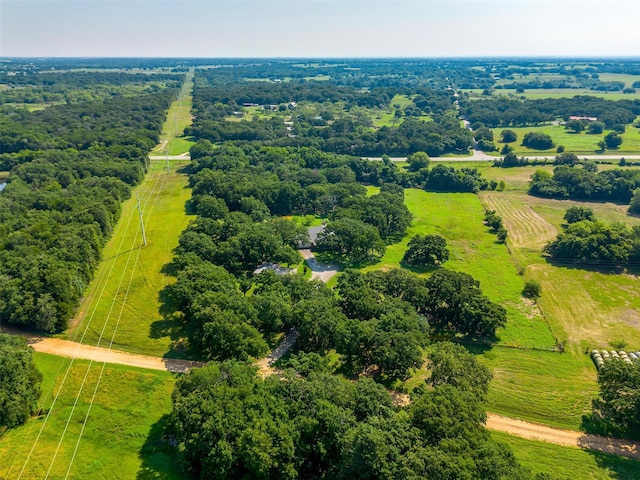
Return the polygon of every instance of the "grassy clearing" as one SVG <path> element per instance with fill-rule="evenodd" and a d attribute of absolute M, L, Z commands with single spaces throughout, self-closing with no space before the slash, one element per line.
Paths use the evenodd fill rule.
<path fill-rule="evenodd" d="M 161 142 L 151 153 L 157 155 L 164 154 L 167 150 L 169 155 L 179 155 L 188 151 L 190 147 L 194 142 L 191 137 L 184 137 L 184 129 L 191 124 L 193 118 L 191 113 L 194 69 L 190 69 L 187 75 L 178 98 L 170 107 L 160 137 Z"/>
<path fill-rule="evenodd" d="M 49 102 L 45 103 L 8 103 L 4 104 L 4 105 L 13 107 L 17 109 L 23 109 L 29 111 L 27 112 L 41 111 L 52 106 L 57 105 L 63 104 L 65 102 Z"/>
<path fill-rule="evenodd" d="M 89 288 L 69 336 L 88 344 L 96 344 L 102 334 L 101 346 L 108 346 L 117 324 L 117 330 L 113 339 L 113 348 L 140 353 L 161 356 L 166 354 L 178 338 L 173 337 L 171 318 L 164 318 L 161 312 L 160 291 L 174 279 L 162 270 L 172 261 L 172 250 L 177 246 L 179 237 L 189 221 L 185 206 L 190 197 L 186 173 L 178 173 L 175 169 L 188 163 L 172 163 L 171 174 L 166 174 L 163 161 L 153 163 L 144 181 L 136 190 L 140 197 L 148 244 L 142 247 L 135 192 L 131 199 L 124 203 L 121 217 L 103 253 L 103 260 Z M 175 351 L 170 351 L 173 357 L 179 354 Z"/>
<path fill-rule="evenodd" d="M 536 127 L 531 127 L 509 128 L 518 134 L 518 140 L 510 144 L 514 149 L 514 153 L 519 155 L 536 156 L 556 155 L 556 147 L 546 150 L 538 150 L 530 149 L 521 145 L 521 142 L 526 133 L 531 132 L 543 133 L 549 135 L 553 140 L 556 146 L 561 145 L 565 146 L 565 151 L 581 155 L 593 155 L 599 152 L 598 142 L 602 141 L 604 137 L 610 131 L 606 130 L 602 135 L 593 135 L 583 132 L 578 134 L 569 132 L 561 125 L 550 124 Z M 623 142 L 619 149 L 605 151 L 602 155 L 614 155 L 635 154 L 640 153 L 640 129 L 628 125 L 625 133 L 621 135 Z M 504 128 L 492 128 L 496 142 L 500 137 L 500 133 Z M 496 143 L 500 148 L 504 144 Z"/>
<path fill-rule="evenodd" d="M 525 270 L 525 277 L 538 280 L 542 286 L 542 295 L 538 302 L 556 335 L 582 351 L 590 346 L 606 348 L 613 342 L 624 340 L 632 347 L 640 346 L 640 313 L 640 280 L 637 276 L 615 272 L 571 267 L 561 267 L 548 263 L 540 254 L 540 249 L 562 229 L 564 211 L 571 205 L 579 204 L 592 208 L 598 218 L 608 222 L 617 221 L 633 225 L 640 225 L 640 219 L 626 215 L 626 206 L 609 203 L 580 202 L 538 198 L 515 192 L 485 192 L 481 194 L 482 202 L 502 216 L 510 236 L 509 241 L 517 261 Z"/>
<path fill-rule="evenodd" d="M 556 478 L 571 480 L 576 479 L 582 479 L 603 480 L 640 478 L 640 462 L 630 459 L 575 448 L 528 440 L 498 432 L 491 432 L 491 436 L 496 440 L 509 445 L 519 462 L 536 474 L 541 473 L 552 475 Z"/>
<path fill-rule="evenodd" d="M 496 237 L 483 225 L 484 209 L 477 195 L 472 194 L 436 193 L 408 188 L 405 192 L 405 201 L 414 218 L 405 238 L 398 243 L 388 246 L 385 254 L 378 264 L 366 268 L 365 270 L 386 269 L 399 266 L 409 241 L 414 235 L 437 234 L 446 238 L 451 252 L 450 259 L 444 267 L 454 270 L 468 273 L 478 280 L 484 293 L 490 298 L 506 307 L 509 320 L 507 326 L 497 332 L 501 343 L 515 346 L 552 348 L 555 342 L 554 338 L 534 305 L 522 298 L 521 293 L 524 286 L 524 279 L 519 275 L 506 247 L 496 242 Z"/>
<path fill-rule="evenodd" d="M 604 82 L 609 82 L 613 81 L 624 82 L 626 87 L 630 88 L 635 81 L 640 81 L 640 75 L 625 74 L 613 73 L 599 73 L 599 79 Z"/>
<path fill-rule="evenodd" d="M 492 370 L 494 377 L 490 385 L 487 409 L 492 412 L 563 428 L 578 430 L 581 423 L 582 415 L 590 413 L 590 402 L 597 395 L 596 370 L 588 355 L 579 353 L 562 353 L 532 350 L 522 350 L 497 346 L 479 355 L 478 359 Z"/>
<path fill-rule="evenodd" d="M 496 89 L 493 93 L 493 97 L 505 96 L 513 98 L 539 99 L 552 98 L 572 98 L 577 95 L 584 96 L 592 96 L 614 101 L 626 99 L 632 100 L 640 98 L 640 92 L 630 94 L 626 94 L 619 92 L 603 92 L 585 89 L 562 89 L 526 89 L 524 93 L 517 93 L 515 89 Z M 482 95 L 482 89 L 466 89 L 461 91 L 469 92 L 473 99 L 487 98 Z"/>
<path fill-rule="evenodd" d="M 44 478 L 50 468 L 50 478 L 65 478 L 86 416 L 91 404 L 90 414 L 68 477 L 74 479 L 97 478 L 184 479 L 175 460 L 175 454 L 162 438 L 162 431 L 171 408 L 170 396 L 174 385 L 173 374 L 111 365 L 107 366 L 101 376 L 101 382 L 92 405 L 91 401 L 103 364 L 95 364 L 89 368 L 89 361 L 74 361 L 64 384 L 63 378 L 71 359 L 36 353 L 34 358 L 44 376 L 43 395 L 43 408 L 51 413 L 45 424 L 45 415 L 30 421 L 25 425 L 10 431 L 0 439 L 0 478 L 17 478 L 25 465 L 23 478 Z M 64 438 L 60 441 L 85 375 L 86 382 L 70 421 Z M 27 457 L 35 443 L 35 450 L 27 463 Z M 42 433 L 36 445 L 36 438 L 42 428 Z M 57 402 L 52 403 L 57 394 Z"/>

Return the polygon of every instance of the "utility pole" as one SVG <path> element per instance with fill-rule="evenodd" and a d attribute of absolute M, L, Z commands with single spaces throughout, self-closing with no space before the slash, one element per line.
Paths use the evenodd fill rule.
<path fill-rule="evenodd" d="M 168 150 L 169 149 L 165 148 L 165 152 L 166 164 L 167 174 L 171 173 L 170 172 L 169 162 L 168 155 Z"/>
<path fill-rule="evenodd" d="M 140 204 L 140 200 L 139 195 L 136 191 L 136 193 L 138 210 L 139 210 L 140 223 L 141 227 L 144 246 L 148 245 L 147 244 L 146 236 L 145 231 L 143 220 L 143 216 Z"/>

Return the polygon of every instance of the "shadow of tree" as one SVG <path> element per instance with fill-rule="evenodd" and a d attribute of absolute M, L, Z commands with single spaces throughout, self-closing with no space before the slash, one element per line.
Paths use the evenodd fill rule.
<path fill-rule="evenodd" d="M 555 259 L 547 255 L 544 260 L 549 264 L 555 267 L 571 270 L 579 270 L 604 274 L 605 275 L 618 275 L 624 273 L 636 275 L 640 275 L 640 266 L 636 265 L 617 265 L 610 265 L 605 262 L 583 263 L 571 260 Z"/>
<path fill-rule="evenodd" d="M 186 359 L 194 359 L 198 357 L 189 347 L 187 340 L 188 336 L 187 326 L 183 320 L 183 314 L 177 310 L 169 288 L 165 287 L 160 292 L 159 297 L 160 305 L 159 312 L 162 318 L 152 322 L 149 328 L 149 337 L 155 339 L 168 337 L 171 341 L 169 350 L 164 354 L 163 358 Z M 172 264 L 168 264 L 163 267 L 163 271 L 167 269 Z"/>
<path fill-rule="evenodd" d="M 136 480 L 170 480 L 187 479 L 186 475 L 183 474 L 177 461 L 177 450 L 175 444 L 175 440 L 171 430 L 170 414 L 166 414 L 159 419 L 156 423 L 152 425 L 146 440 L 138 453 L 139 457 L 142 461 L 140 469 L 137 473 Z"/>

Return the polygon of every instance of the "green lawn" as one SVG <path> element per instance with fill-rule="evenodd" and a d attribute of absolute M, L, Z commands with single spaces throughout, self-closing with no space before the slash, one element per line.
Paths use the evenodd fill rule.
<path fill-rule="evenodd" d="M 405 203 L 415 217 L 404 239 L 398 243 L 387 246 L 387 251 L 379 263 L 365 268 L 365 271 L 376 269 L 386 269 L 399 266 L 409 241 L 414 235 L 437 234 L 446 238 L 451 253 L 450 260 L 443 264 L 445 268 L 468 273 L 478 280 L 483 291 L 488 297 L 504 306 L 507 310 L 508 320 L 507 326 L 497 332 L 500 343 L 516 346 L 553 348 L 555 341 L 535 306 L 521 297 L 521 292 L 524 286 L 524 279 L 518 275 L 516 267 L 506 247 L 496 242 L 496 237 L 483 225 L 484 209 L 477 195 L 460 193 L 441 193 L 427 192 L 416 189 L 405 189 Z M 376 189 L 370 188 L 370 194 Z"/>
<path fill-rule="evenodd" d="M 180 353 L 172 349 L 173 342 L 177 339 L 171 328 L 173 324 L 169 317 L 165 318 L 161 312 L 162 304 L 159 298 L 160 291 L 175 278 L 162 271 L 171 261 L 180 235 L 190 220 L 185 208 L 190 196 L 187 174 L 175 171 L 177 167 L 187 165 L 187 161 L 180 163 L 172 162 L 170 175 L 164 169 L 164 162 L 158 161 L 153 164 L 143 183 L 134 191 L 140 195 L 148 244 L 143 247 L 135 194 L 123 205 L 121 218 L 103 253 L 103 259 L 93 281 L 88 289 L 73 328 L 68 332 L 69 337 L 90 344 L 96 344 L 102 334 L 101 345 L 108 347 L 115 329 L 112 348 L 140 353 L 161 356 L 168 354 L 175 356 Z"/>
<path fill-rule="evenodd" d="M 94 364 L 89 369 L 89 362 L 76 359 L 66 375 L 71 359 L 36 353 L 35 360 L 44 377 L 42 403 L 44 410 L 50 412 L 47 420 L 46 414 L 6 433 L 0 440 L 0 478 L 17 479 L 24 466 L 23 478 L 44 478 L 50 468 L 50 478 L 64 478 L 71 464 L 69 479 L 104 478 L 125 478 L 178 480 L 184 478 L 175 460 L 175 452 L 162 437 L 164 425 L 171 410 L 171 393 L 175 382 L 173 374 L 119 366 L 109 364 L 102 372 L 102 364 Z M 86 381 L 74 410 L 74 404 L 85 375 Z M 85 430 L 80 434 L 88 412 Z M 98 379 L 100 384 L 92 402 Z M 77 452 L 72 464 L 72 458 L 77 445 Z M 68 421 L 68 429 L 62 437 Z"/>
<path fill-rule="evenodd" d="M 565 151 L 579 155 L 596 155 L 600 149 L 597 145 L 609 131 L 607 129 L 602 135 L 593 135 L 583 132 L 578 134 L 567 131 L 563 125 L 554 125 L 550 124 L 536 127 L 508 128 L 517 133 L 518 137 L 517 141 L 510 144 L 514 149 L 514 153 L 519 155 L 536 156 L 557 155 L 555 147 L 547 150 L 537 150 L 528 148 L 521 145 L 522 140 L 526 133 L 531 132 L 543 133 L 549 135 L 553 140 L 556 146 L 561 145 L 565 146 Z M 640 154 L 640 130 L 630 125 L 622 135 L 623 143 L 617 150 L 606 150 L 602 155 L 611 155 Z M 493 128 L 496 145 L 501 149 L 503 144 L 497 143 L 500 138 L 500 132 L 505 128 Z"/>
<path fill-rule="evenodd" d="M 179 155 L 187 152 L 192 144 L 195 143 L 191 137 L 184 137 L 184 129 L 192 123 L 192 113 L 191 115 L 193 82 L 194 72 L 192 68 L 187 75 L 178 98 L 170 107 L 160 137 L 160 143 L 152 152 L 152 154 L 159 155 L 164 154 L 167 150 L 169 155 Z"/>
<path fill-rule="evenodd" d="M 540 473 L 552 475 L 556 478 L 566 480 L 584 479 L 599 480 L 628 479 L 640 478 L 640 462 L 630 459 L 588 451 L 573 447 L 561 446 L 543 442 L 528 440 L 498 432 L 491 432 L 491 436 L 497 441 L 508 444 L 519 462 L 536 474 Z"/>

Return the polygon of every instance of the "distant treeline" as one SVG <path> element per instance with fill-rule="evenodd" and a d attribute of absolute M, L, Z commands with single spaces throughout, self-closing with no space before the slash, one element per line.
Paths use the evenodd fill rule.
<path fill-rule="evenodd" d="M 76 103 L 91 101 L 101 101 L 120 96 L 132 96 L 141 94 L 158 92 L 164 88 L 178 88 L 184 76 L 173 74 L 139 74 L 116 72 L 108 73 L 104 72 L 32 73 L 27 75 L 3 76 L 0 71 L 0 84 L 4 84 L 10 88 L 0 89 L 0 105 L 9 104 Z M 6 114 L 11 114 L 11 109 L 5 109 Z"/>
<path fill-rule="evenodd" d="M 223 84 L 196 88 L 194 95 L 196 120 L 186 133 L 212 142 L 233 141 L 258 141 L 264 145 L 313 147 L 334 153 L 367 156 L 396 155 L 407 155 L 420 151 L 436 156 L 448 153 L 466 153 L 473 144 L 473 135 L 462 126 L 454 113 L 454 98 L 451 91 L 437 91 L 430 89 L 385 88 L 363 91 L 351 87 L 339 86 L 328 82 L 288 83 L 245 82 L 234 84 Z M 241 109 L 243 104 L 291 106 L 289 102 L 343 102 L 346 110 L 354 106 L 370 108 L 389 108 L 391 100 L 397 94 L 412 94 L 415 106 L 411 111 L 411 115 L 431 114 L 434 121 L 426 121 L 411 117 L 407 118 L 396 128 L 387 126 L 373 130 L 370 118 L 334 118 L 333 113 L 323 112 L 314 117 L 292 110 L 293 126 L 289 129 L 280 118 L 237 122 L 229 122 L 223 119 Z"/>
<path fill-rule="evenodd" d="M 600 122 L 604 123 L 605 127 L 610 129 L 617 125 L 626 125 L 632 123 L 640 113 L 640 100 L 623 100 L 615 101 L 589 96 L 576 96 L 572 98 L 554 98 L 527 100 L 519 100 L 503 98 L 468 101 L 461 107 L 461 113 L 473 124 L 479 122 L 488 127 L 516 127 L 536 125 L 562 118 L 567 122 L 571 116 L 597 117 Z"/>
<path fill-rule="evenodd" d="M 634 190 L 640 187 L 640 171 L 636 170 L 614 169 L 596 173 L 580 168 L 561 165 L 554 168 L 553 174 L 543 170 L 538 170 L 532 175 L 529 185 L 529 193 L 533 195 L 554 198 L 569 198 L 579 200 L 602 201 L 609 201 L 628 204 L 632 198 Z"/>

